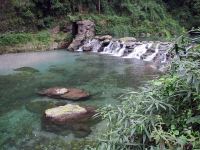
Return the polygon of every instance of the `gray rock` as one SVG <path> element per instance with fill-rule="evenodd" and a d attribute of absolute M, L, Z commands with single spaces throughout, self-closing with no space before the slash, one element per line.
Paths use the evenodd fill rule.
<path fill-rule="evenodd" d="M 58 87 L 54 87 L 52 88 L 46 89 L 39 92 L 37 93 L 44 96 L 46 96 L 60 99 L 75 100 L 73 101 L 78 100 L 79 100 L 87 98 L 90 96 L 89 93 L 81 89 L 72 88 Z"/>
<path fill-rule="evenodd" d="M 68 105 L 60 106 L 49 109 L 46 110 L 44 116 L 46 121 L 56 124 L 63 124 L 77 122 L 83 122 L 89 118 L 91 118 L 95 113 L 95 109 L 91 107 L 82 107 L 78 105 L 72 104 L 66 104 Z"/>
<path fill-rule="evenodd" d="M 125 43 L 128 42 L 135 42 L 136 40 L 136 38 L 132 37 L 124 37 L 119 39 L 120 41 Z"/>
<path fill-rule="evenodd" d="M 92 21 L 88 20 L 82 20 L 84 21 L 79 21 L 77 22 L 78 28 L 78 33 L 75 38 L 70 45 L 69 44 L 68 50 L 73 51 L 77 49 L 78 49 L 79 46 L 87 39 L 94 37 L 95 33 L 95 27 L 94 29 L 95 24 Z"/>
<path fill-rule="evenodd" d="M 112 40 L 112 36 L 110 35 L 106 35 L 102 36 L 99 36 L 99 40 L 102 41 L 108 40 Z"/>
<path fill-rule="evenodd" d="M 83 51 L 92 51 L 92 45 L 88 45 L 90 46 L 83 46 Z"/>

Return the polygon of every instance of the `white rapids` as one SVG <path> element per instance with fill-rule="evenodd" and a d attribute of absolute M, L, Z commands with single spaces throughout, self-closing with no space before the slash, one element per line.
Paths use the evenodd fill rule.
<path fill-rule="evenodd" d="M 155 50 L 155 52 L 151 55 L 147 56 L 144 60 L 145 61 L 152 61 L 156 56 L 159 52 L 159 44 L 157 44 Z"/>
<path fill-rule="evenodd" d="M 133 43 L 132 42 L 130 47 L 130 43 L 121 42 L 120 40 L 112 40 L 106 43 L 106 44 L 101 41 L 97 39 L 90 39 L 81 46 L 79 48 L 77 51 L 79 52 L 83 52 L 84 51 L 84 47 L 91 47 L 91 51 L 97 53 L 110 55 L 118 57 L 121 57 L 129 59 L 140 59 L 144 61 L 153 61 L 157 59 L 159 59 L 160 64 L 161 63 L 165 63 L 166 62 L 168 58 L 167 57 L 168 49 L 172 48 L 172 45 L 169 43 L 164 42 L 160 42 L 156 41 L 157 42 L 150 41 L 152 42 L 142 41 L 144 42 L 137 41 Z"/>
<path fill-rule="evenodd" d="M 147 44 L 143 44 L 135 47 L 132 53 L 131 53 L 127 56 L 123 58 L 132 58 L 141 59 L 141 56 L 146 53 L 148 49 L 152 46 L 153 43 L 149 43 Z"/>

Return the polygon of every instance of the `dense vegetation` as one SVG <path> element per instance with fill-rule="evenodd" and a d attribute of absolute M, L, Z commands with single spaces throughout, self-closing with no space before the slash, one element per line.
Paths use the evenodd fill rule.
<path fill-rule="evenodd" d="M 198 27 L 200 23 L 200 1 L 198 0 L 164 0 L 168 6 L 168 10 L 174 17 L 177 20 L 188 29 L 191 29 L 193 27 Z"/>
<path fill-rule="evenodd" d="M 0 29 L 1 32 L 10 31 L 22 31 L 26 30 L 31 31 L 35 31 L 51 27 L 59 23 L 62 25 L 64 24 L 68 24 L 72 21 L 86 18 L 95 21 L 97 28 L 97 34 L 111 34 L 115 36 L 123 36 L 130 35 L 134 36 L 138 35 L 142 33 L 148 33 L 155 34 L 161 36 L 168 36 L 177 34 L 183 31 L 178 22 L 172 19 L 172 18 L 166 11 L 165 6 L 163 2 L 159 0 L 136 0 L 132 1 L 128 0 L 123 1 L 111 0 L 98 0 L 100 1 L 92 0 L 78 0 L 74 1 L 68 0 L 44 0 L 40 1 L 36 0 L 2 0 L 1 9 L 0 8 L 1 13 L 0 18 L 1 18 Z"/>
<path fill-rule="evenodd" d="M 71 40 L 71 36 L 72 35 L 61 32 L 57 34 L 54 34 L 46 30 L 42 30 L 44 31 L 34 32 L 36 33 L 24 32 L 13 33 L 7 32 L 9 33 L 0 34 L 0 54 L 18 52 L 26 52 L 31 51 L 46 50 L 53 49 L 54 44 L 59 43 L 65 41 L 69 41 L 70 38 Z"/>
<path fill-rule="evenodd" d="M 170 68 L 168 73 L 157 80 L 152 81 L 144 88 L 136 92 L 131 91 L 120 98 L 124 101 L 118 106 L 108 106 L 100 110 L 100 116 L 108 121 L 108 127 L 107 132 L 102 135 L 96 148 L 87 148 L 89 149 L 112 150 L 149 149 L 166 150 L 164 149 L 177 150 L 183 150 L 200 149 L 200 98 L 199 94 L 200 90 L 200 69 L 199 64 L 200 54 L 199 37 L 191 38 L 188 36 L 181 36 L 176 42 L 178 46 L 188 50 L 186 54 L 181 52 L 179 53 L 172 52 L 173 61 L 169 66 Z M 57 25 L 64 28 L 72 22 L 83 19 L 89 19 L 94 21 L 96 25 L 96 34 L 110 34 L 116 37 L 148 35 L 160 36 L 169 38 L 173 35 L 177 35 L 182 33 L 187 29 L 200 26 L 200 0 L 102 0 L 1 0 L 0 11 L 0 33 L 0 45 L 4 46 L 21 44 L 25 44 L 29 42 L 49 43 L 51 38 L 48 32 L 38 32 L 38 31 L 51 28 Z M 190 45 L 194 47 L 190 49 L 187 49 Z M 39 33 L 29 33 L 33 31 Z"/>
<path fill-rule="evenodd" d="M 178 22 L 179 21 L 185 27 L 189 29 L 189 28 L 198 26 L 200 18 L 200 2 L 197 0 L 184 0 L 182 1 L 176 0 L 119 0 L 121 1 L 113 0 L 47 0 L 1 0 L 0 11 L 0 32 L 4 32 L 13 31 L 17 32 L 22 31 L 37 31 L 42 29 L 49 28 L 59 23 L 61 24 L 68 24 L 75 19 L 79 20 L 80 19 L 88 18 L 95 21 L 97 25 L 97 34 L 113 34 L 114 36 L 137 35 L 141 33 L 151 33 L 164 36 L 174 35 L 179 33 L 183 31 Z M 171 17 L 171 13 L 174 18 Z M 178 20 L 176 22 L 174 19 Z"/>
<path fill-rule="evenodd" d="M 3 46 L 12 45 L 21 44 L 25 44 L 29 42 L 40 42 L 44 44 L 48 43 L 50 40 L 50 34 L 47 32 L 39 32 L 36 34 L 25 33 L 21 33 L 11 34 L 12 33 L 4 34 L 0 35 L 0 45 Z"/>
<path fill-rule="evenodd" d="M 11 37 L 17 37 L 16 41 L 18 40 L 19 35 L 11 35 L 9 33 L 7 38 L 5 33 L 12 32 L 12 34 L 19 32 L 36 32 L 59 25 L 64 28 L 69 25 L 74 21 L 84 19 L 88 19 L 93 20 L 96 24 L 96 34 L 110 34 L 116 37 L 129 36 L 152 36 L 169 38 L 172 36 L 180 34 L 184 31 L 184 27 L 187 29 L 198 26 L 199 22 L 200 12 L 199 13 L 200 4 L 198 0 L 186 0 L 182 1 L 174 0 L 176 1 L 156 0 L 119 0 L 121 1 L 113 0 L 49 0 L 1 0 L 0 11 L 0 33 L 4 33 L 4 37 L 9 39 Z M 1 44 L 5 45 L 7 43 L 2 43 L 3 39 L 1 39 Z M 22 43 L 27 40 L 28 38 L 22 40 Z M 179 26 L 179 21 L 183 26 Z"/>
<path fill-rule="evenodd" d="M 108 149 L 106 150 L 125 150 L 138 149 L 167 150 L 165 149 L 174 150 L 185 150 L 200 149 L 200 98 L 199 94 L 200 90 L 200 78 L 199 74 L 200 70 L 199 64 L 200 50 L 199 44 L 193 44 L 195 43 L 199 43 L 200 37 L 190 38 L 187 36 L 182 36 L 175 41 L 182 50 L 178 52 L 171 52 L 174 57 L 174 59 L 169 66 L 170 68 L 168 73 L 159 79 L 150 82 L 146 87 L 136 92 L 131 91 L 120 98 L 124 101 L 118 106 L 110 106 L 100 109 L 100 115 L 108 121 L 108 129 L 104 134 L 100 136 L 99 145 L 95 148 L 87 148 L 91 150 L 97 149 L 100 150 Z M 192 45 L 194 47 L 187 48 Z M 200 30 L 196 31 L 200 33 Z"/>

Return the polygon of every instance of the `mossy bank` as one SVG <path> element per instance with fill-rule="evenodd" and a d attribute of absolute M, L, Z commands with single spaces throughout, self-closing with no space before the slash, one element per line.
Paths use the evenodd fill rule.
<path fill-rule="evenodd" d="M 43 30 L 48 30 L 58 26 L 68 34 L 64 37 L 69 41 L 73 35 L 70 28 L 70 25 L 79 20 L 90 20 L 94 22 L 96 26 L 95 29 L 97 35 L 101 35 L 108 34 L 114 37 L 122 37 L 126 36 L 141 37 L 153 37 L 170 39 L 172 37 L 182 33 L 185 29 L 180 25 L 178 21 L 174 20 L 170 13 L 167 10 L 166 4 L 160 0 L 151 0 L 147 1 L 145 0 L 137 1 L 139 0 L 131 1 L 117 1 L 113 0 L 109 1 L 108 0 L 96 1 L 89 0 L 85 1 L 80 0 L 74 1 L 70 1 L 66 0 L 62 1 L 58 0 L 54 1 L 44 1 L 22 0 L 23 1 L 15 0 L 11 1 L 11 0 L 6 1 L 4 0 L 1 7 L 0 14 L 0 33 L 4 35 L 0 36 L 1 53 L 10 52 L 14 52 L 34 50 L 41 50 L 52 49 L 52 42 L 57 41 L 50 35 L 46 34 Z M 39 38 L 42 37 L 42 40 Z"/>
<path fill-rule="evenodd" d="M 42 30 L 44 31 L 34 32 L 25 32 L 11 33 L 7 33 L 0 35 L 0 54 L 9 53 L 27 52 L 32 51 L 43 51 L 52 50 L 64 47 L 64 42 L 66 42 L 71 40 L 66 38 L 69 36 L 67 33 L 60 32 L 56 33 L 54 33 L 50 30 Z"/>

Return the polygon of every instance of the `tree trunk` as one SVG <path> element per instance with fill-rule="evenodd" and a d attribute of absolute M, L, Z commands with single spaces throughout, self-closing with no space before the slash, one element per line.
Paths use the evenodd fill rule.
<path fill-rule="evenodd" d="M 101 12 L 101 0 L 99 0 L 98 3 L 98 11 L 100 15 Z"/>

